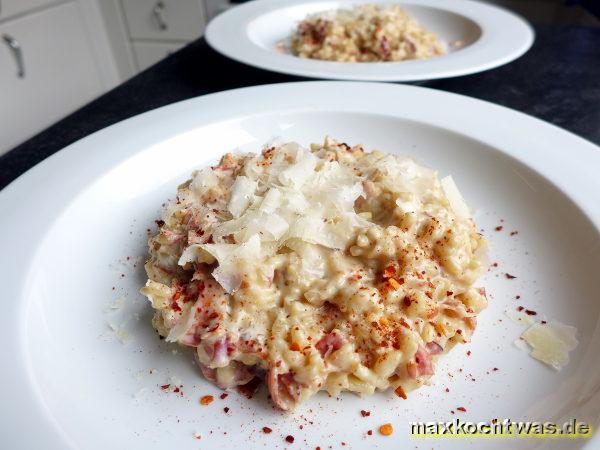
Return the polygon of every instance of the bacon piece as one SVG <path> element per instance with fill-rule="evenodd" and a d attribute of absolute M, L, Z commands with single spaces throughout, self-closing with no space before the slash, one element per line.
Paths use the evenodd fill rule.
<path fill-rule="evenodd" d="M 204 377 L 209 381 L 215 384 L 217 384 L 217 373 L 216 369 L 211 368 L 201 363 L 199 363 L 199 367 Z"/>
<path fill-rule="evenodd" d="M 181 240 L 185 237 L 185 235 L 180 233 L 176 233 L 170 230 L 163 228 L 161 228 L 160 233 L 163 237 L 164 236 L 169 243 L 175 243 Z"/>
<path fill-rule="evenodd" d="M 276 406 L 285 411 L 289 411 L 295 407 L 300 397 L 301 391 L 305 386 L 295 380 L 293 373 L 290 372 L 283 374 L 276 372 L 275 368 L 269 368 L 267 375 L 267 383 L 270 395 L 272 400 Z"/>
<path fill-rule="evenodd" d="M 342 346 L 344 342 L 342 337 L 338 334 L 332 332 L 325 335 L 319 340 L 315 346 L 320 353 L 323 359 L 327 358 L 331 353 L 337 351 Z"/>
<path fill-rule="evenodd" d="M 429 376 L 433 375 L 434 371 L 433 365 L 430 354 L 424 346 L 419 345 L 414 357 L 414 361 L 407 362 L 407 370 L 408 374 L 411 378 L 415 379 L 421 376 Z"/>
<path fill-rule="evenodd" d="M 204 231 L 201 229 L 196 230 L 192 229 L 191 228 L 188 232 L 188 240 L 187 244 L 189 245 L 196 244 L 203 244 L 208 240 L 208 236 L 206 236 Z"/>
<path fill-rule="evenodd" d="M 252 367 L 243 364 L 236 361 L 232 361 L 230 366 L 234 368 L 234 377 L 226 383 L 226 382 L 219 377 L 219 368 L 211 368 L 201 363 L 199 363 L 200 370 L 205 378 L 222 389 L 225 389 L 247 384 L 253 380 L 256 375 Z"/>
<path fill-rule="evenodd" d="M 384 35 L 380 43 L 380 47 L 381 53 L 385 60 L 386 60 L 390 59 L 391 55 L 391 47 L 389 41 L 385 35 Z"/>
<path fill-rule="evenodd" d="M 426 350 L 432 355 L 439 354 L 443 352 L 443 347 L 440 346 L 437 342 L 433 341 L 432 341 L 426 344 Z"/>
<path fill-rule="evenodd" d="M 220 337 L 212 344 L 204 342 L 203 349 L 210 360 L 211 364 L 217 367 L 224 367 L 228 365 L 231 359 L 231 356 L 236 349 L 235 344 L 230 342 L 228 337 Z"/>

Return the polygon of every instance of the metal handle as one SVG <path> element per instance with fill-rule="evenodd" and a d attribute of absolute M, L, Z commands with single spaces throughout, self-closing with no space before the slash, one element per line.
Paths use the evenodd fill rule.
<path fill-rule="evenodd" d="M 17 67 L 17 75 L 20 79 L 25 77 L 25 70 L 23 54 L 21 46 L 17 40 L 6 34 L 2 35 L 4 41 L 12 51 Z"/>
<path fill-rule="evenodd" d="M 164 31 L 168 29 L 168 25 L 164 18 L 163 14 L 165 7 L 164 1 L 158 1 L 155 5 L 152 10 L 152 16 L 158 26 L 160 30 Z"/>

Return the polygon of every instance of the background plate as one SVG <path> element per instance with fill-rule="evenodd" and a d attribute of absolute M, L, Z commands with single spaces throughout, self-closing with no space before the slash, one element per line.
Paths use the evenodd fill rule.
<path fill-rule="evenodd" d="M 314 82 L 283 84 L 228 91 L 171 105 L 114 125 L 72 145 L 38 165 L 0 193 L 0 210 L 9 212 L 0 224 L 0 246 L 5 264 L 0 275 L 4 301 L 0 324 L 4 363 L 0 376 L 0 434 L 9 448 L 163 449 L 168 448 L 276 448 L 286 446 L 285 435 L 295 436 L 295 447 L 348 448 L 465 448 L 466 440 L 412 440 L 408 421 L 452 419 L 458 405 L 467 408 L 461 418 L 476 421 L 497 418 L 562 421 L 571 418 L 599 423 L 600 364 L 596 355 L 600 306 L 598 291 L 600 205 L 592 194 L 600 190 L 596 171 L 600 164 L 600 149 L 582 139 L 531 117 L 477 100 L 422 88 L 362 83 Z M 490 307 L 481 314 L 473 344 L 456 347 L 441 363 L 432 382 L 403 401 L 389 391 L 362 399 L 349 393 L 333 399 L 321 394 L 289 415 L 272 409 L 263 391 L 250 401 L 233 392 L 223 401 L 219 390 L 203 380 L 193 363 L 191 353 L 158 340 L 150 325 L 151 307 L 136 291 L 146 281 L 141 263 L 146 251 L 147 230 L 154 232 L 163 201 L 174 196 L 177 186 L 195 169 L 215 161 L 221 153 L 235 149 L 257 151 L 265 141 L 277 136 L 307 144 L 322 140 L 326 134 L 381 150 L 409 154 L 444 174 L 452 173 L 492 245 L 492 261 L 498 263 L 481 282 L 490 294 Z M 512 345 L 524 327 L 503 315 L 521 305 L 578 328 L 580 343 L 568 366 L 557 374 Z M 511 448 L 593 448 L 600 441 L 550 440 L 511 441 Z M 506 441 L 483 439 L 472 444 L 479 448 L 506 448 Z M 388 438 L 378 435 L 378 425 L 393 422 L 396 432 Z M 159 388 L 164 384 L 183 385 L 183 396 Z M 211 406 L 199 406 L 198 398 L 209 393 L 217 398 Z M 261 432 L 264 425 L 274 429 L 268 436 Z M 362 409 L 372 411 L 368 419 L 360 416 Z M 507 281 L 505 271 L 518 277 Z"/>
<path fill-rule="evenodd" d="M 462 41 L 465 47 L 458 49 L 450 48 L 447 55 L 429 59 L 398 62 L 366 63 L 345 63 L 299 58 L 277 49 L 278 43 L 285 42 L 300 21 L 309 14 L 343 7 L 348 8 L 365 2 L 350 0 L 325 1 L 321 0 L 256 0 L 233 8 L 218 16 L 209 23 L 206 32 L 206 40 L 214 49 L 228 57 L 246 64 L 277 72 L 315 78 L 376 81 L 414 81 L 465 75 L 496 67 L 516 59 L 529 49 L 533 41 L 533 32 L 528 23 L 518 16 L 506 10 L 480 2 L 467 0 L 381 0 L 368 3 L 399 4 L 411 13 L 429 30 L 435 32 L 446 42 Z"/>

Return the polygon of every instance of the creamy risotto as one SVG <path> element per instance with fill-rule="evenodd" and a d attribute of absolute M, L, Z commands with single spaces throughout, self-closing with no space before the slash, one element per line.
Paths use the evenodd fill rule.
<path fill-rule="evenodd" d="M 429 58 L 446 53 L 445 46 L 435 34 L 426 30 L 399 5 L 386 6 L 369 4 L 356 7 L 350 10 L 344 9 L 315 14 L 300 22 L 291 40 L 291 50 L 295 55 L 305 58 L 344 62 L 398 61 Z"/>
<path fill-rule="evenodd" d="M 406 157 L 366 151 L 361 145 L 351 146 L 328 139 L 307 149 L 293 142 L 267 146 L 261 154 L 225 155 L 218 165 L 194 172 L 191 179 L 179 187 L 177 198 L 168 207 L 157 235 L 149 240 L 150 256 L 146 266 L 149 279 L 142 291 L 155 307 L 154 328 L 168 341 L 195 348 L 203 375 L 223 389 L 248 383 L 255 378 L 265 379 L 274 404 L 287 411 L 322 389 L 334 396 L 344 389 L 365 395 L 392 387 L 401 398 L 434 375 L 436 359 L 458 343 L 468 342 L 475 328 L 477 316 L 487 304 L 484 290 L 473 286 L 482 269 L 481 257 L 486 245 L 451 177 L 439 180 L 436 172 Z"/>

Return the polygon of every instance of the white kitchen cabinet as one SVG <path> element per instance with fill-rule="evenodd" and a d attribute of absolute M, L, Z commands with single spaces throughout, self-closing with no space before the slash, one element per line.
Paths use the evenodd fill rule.
<path fill-rule="evenodd" d="M 27 12 L 46 5 L 59 2 L 61 0 L 0 0 L 0 20 L 3 19 L 9 18 L 13 16 Z"/>
<path fill-rule="evenodd" d="M 103 85 L 96 63 L 93 50 L 77 4 L 73 2 L 65 2 L 0 24 L 0 154 L 8 150 L 103 92 Z M 19 62 L 19 53 L 22 59 L 22 74 Z"/>
<path fill-rule="evenodd" d="M 136 58 L 137 66 L 138 70 L 142 71 L 163 59 L 186 44 L 180 43 L 143 42 L 134 42 L 133 46 Z"/>
<path fill-rule="evenodd" d="M 202 35 L 205 25 L 204 8 L 202 0 L 122 0 L 130 36 L 134 40 L 189 41 Z"/>

